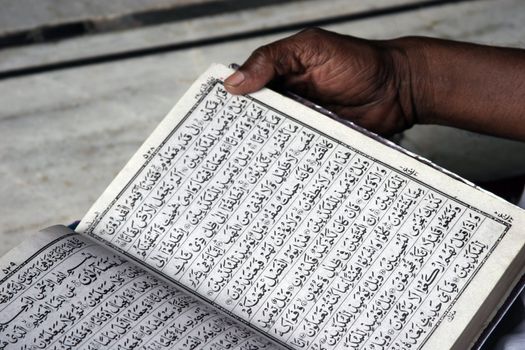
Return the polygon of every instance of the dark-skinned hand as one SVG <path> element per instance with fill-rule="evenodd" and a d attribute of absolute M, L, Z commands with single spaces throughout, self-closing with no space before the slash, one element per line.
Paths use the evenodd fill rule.
<path fill-rule="evenodd" d="M 235 94 L 246 94 L 259 90 L 271 81 L 276 81 L 285 88 L 317 103 L 341 116 L 369 129 L 384 134 L 390 134 L 410 127 L 414 122 L 410 99 L 400 93 L 404 88 L 403 76 L 397 73 L 398 68 L 394 50 L 383 42 L 365 40 L 317 29 L 308 29 L 297 34 L 262 47 L 253 52 L 248 59 L 235 74 L 224 82 L 228 91 Z"/>
<path fill-rule="evenodd" d="M 423 37 L 407 37 L 390 40 L 366 40 L 318 29 L 308 29 L 290 37 L 263 46 L 254 51 L 240 69 L 225 81 L 226 90 L 234 94 L 245 94 L 257 91 L 270 82 L 276 83 L 323 106 L 339 115 L 380 134 L 389 135 L 403 130 L 417 123 L 429 123 L 447 125 L 525 141 L 525 49 L 495 47 Z"/>

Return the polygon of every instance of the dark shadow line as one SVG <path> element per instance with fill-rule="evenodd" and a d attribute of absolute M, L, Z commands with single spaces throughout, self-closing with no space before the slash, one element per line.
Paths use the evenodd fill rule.
<path fill-rule="evenodd" d="M 62 61 L 58 62 L 19 68 L 0 72 L 0 80 L 59 70 L 67 69 L 128 59 L 205 46 L 269 35 L 292 31 L 300 30 L 304 28 L 328 25 L 400 13 L 439 6 L 447 4 L 466 2 L 476 0 L 432 0 L 388 7 L 379 9 L 374 9 L 356 13 L 337 16 L 276 26 L 269 28 L 258 29 L 237 33 L 228 34 L 176 43 L 162 45 L 94 56 Z"/>
<path fill-rule="evenodd" d="M 90 35 L 154 25 L 228 13 L 285 3 L 309 0 L 227 0 L 218 1 L 214 0 L 200 3 L 170 6 L 154 9 L 145 10 L 113 17 L 105 17 L 101 16 L 92 18 L 43 25 L 33 28 L 29 28 L 0 34 L 0 49 L 69 39 L 85 35 Z"/>

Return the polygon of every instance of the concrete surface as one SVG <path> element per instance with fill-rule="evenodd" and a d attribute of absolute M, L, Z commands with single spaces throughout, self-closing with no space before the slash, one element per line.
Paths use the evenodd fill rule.
<path fill-rule="evenodd" d="M 303 1 L 287 3 L 277 6 L 260 7 L 251 10 L 200 18 L 182 22 L 171 23 L 155 26 L 138 28 L 126 31 L 106 33 L 83 37 L 77 40 L 67 40 L 49 43 L 45 45 L 29 45 L 0 51 L 0 71 L 15 69 L 31 66 L 54 63 L 86 57 L 110 54 L 140 48 L 150 48 L 154 46 L 194 41 L 211 37 L 217 37 L 264 28 L 271 28 L 276 26 L 334 16 L 361 12 L 377 8 L 406 4 L 414 2 L 414 0 L 385 0 L 363 1 L 332 0 L 330 1 Z"/>
<path fill-rule="evenodd" d="M 194 79 L 212 62 L 242 62 L 255 47 L 289 34 L 280 34 L 109 63 L 57 71 L 0 81 L 0 232 L 0 255 L 38 229 L 56 223 L 67 223 L 80 218 Z M 328 26 L 331 30 L 372 38 L 385 38 L 403 35 L 428 35 L 495 44 L 525 47 L 525 2 L 518 0 L 500 0 L 456 4 Z M 122 33 L 126 45 L 142 44 L 154 37 L 158 40 L 167 40 L 176 32 L 182 35 L 211 35 L 225 28 L 229 30 L 273 23 L 303 16 L 320 17 L 330 13 L 346 13 L 363 6 L 364 2 L 334 1 L 330 7 L 323 1 L 313 1 L 309 6 L 269 7 L 262 11 L 246 11 L 230 17 L 218 17 L 178 23 L 167 27 Z M 512 153 L 522 160 L 525 149 L 523 144 L 509 143 L 503 155 L 492 152 L 498 140 L 475 135 L 486 148 L 478 148 L 482 153 L 474 156 L 477 167 L 506 171 Z M 30 63 L 47 59 L 43 53 L 66 55 L 64 46 L 87 53 L 94 39 L 87 37 L 68 43 L 39 48 L 29 61 L 20 52 L 31 55 L 31 48 L 0 52 L 0 62 L 7 58 L 16 64 L 17 58 Z M 407 133 L 403 142 L 415 148 L 426 139 L 425 133 L 437 134 L 436 130 L 442 133 L 442 141 L 435 150 L 446 148 L 461 153 L 467 147 L 467 143 L 449 148 L 450 130 L 421 128 Z M 119 33 L 113 33 L 96 50 L 107 50 L 107 46 L 119 42 Z M 451 167 L 469 168 L 473 165 L 463 161 Z M 399 2 L 383 0 L 382 6 Z M 520 169 L 525 170 L 525 162 L 520 161 Z M 496 157 L 503 161 L 495 166 Z"/>
<path fill-rule="evenodd" d="M 220 0 L 110 0 L 0 0 L 1 11 L 0 12 L 0 34 L 36 28 L 42 26 L 63 23 L 79 21 L 96 17 L 104 17 L 109 18 L 123 15 L 131 13 L 176 6 L 214 1 Z"/>

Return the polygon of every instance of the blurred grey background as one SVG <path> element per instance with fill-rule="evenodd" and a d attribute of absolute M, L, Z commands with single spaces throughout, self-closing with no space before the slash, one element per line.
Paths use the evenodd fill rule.
<path fill-rule="evenodd" d="M 354 0 L 262 1 L 172 0 L 0 0 L 0 254 L 4 253 L 32 233 L 49 225 L 79 220 L 116 174 L 196 77 L 212 63 L 242 62 L 255 47 L 294 33 L 304 27 L 316 25 L 342 33 L 369 38 L 390 38 L 407 35 L 423 35 L 497 45 L 525 47 L 525 0 L 447 1 L 385 0 L 366 1 Z M 418 126 L 395 138 L 405 147 L 511 200 L 517 200 L 525 178 L 525 145 L 518 143 L 443 127 Z"/>

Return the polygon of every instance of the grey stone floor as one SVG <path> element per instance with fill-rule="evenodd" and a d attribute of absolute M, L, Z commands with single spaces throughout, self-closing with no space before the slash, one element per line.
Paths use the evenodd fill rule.
<path fill-rule="evenodd" d="M 78 21 L 98 17 L 103 17 L 110 18 L 136 12 L 162 8 L 214 1 L 219 0 L 109 0 L 4 0 L 0 0 L 1 11 L 0 12 L 0 33 L 17 31 L 25 29 L 30 29 L 45 25 Z"/>
<path fill-rule="evenodd" d="M 0 254 L 8 250 L 36 230 L 55 223 L 67 223 L 80 218 L 194 79 L 212 62 L 242 62 L 254 48 L 292 33 L 284 33 L 239 41 L 229 42 L 137 58 L 25 76 L 0 81 Z M 301 20 L 319 18 L 408 2 L 401 0 L 385 0 L 369 2 L 335 0 L 294 3 L 158 26 L 81 38 L 69 41 L 24 47 L 0 51 L 0 70 L 111 52 L 145 46 L 235 32 Z M 344 33 L 371 38 L 387 38 L 405 35 L 424 35 L 502 45 L 525 47 L 525 2 L 520 0 L 500 0 L 460 3 L 327 26 L 326 28 Z M 469 178 L 494 178 L 525 171 L 525 145 L 439 127 L 417 127 L 406 133 L 403 139 L 404 145 Z M 428 135 L 437 135 L 437 141 L 430 141 Z"/>

